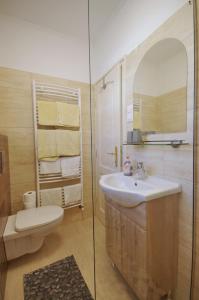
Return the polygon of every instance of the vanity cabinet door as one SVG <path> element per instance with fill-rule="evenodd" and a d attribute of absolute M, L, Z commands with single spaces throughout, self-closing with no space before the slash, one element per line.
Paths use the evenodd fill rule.
<path fill-rule="evenodd" d="M 123 214 L 121 218 L 122 228 L 122 273 L 124 277 L 130 286 L 134 291 L 140 300 L 144 300 L 147 299 L 147 292 L 148 288 L 147 283 L 147 265 L 146 261 L 147 255 L 146 256 L 147 250 L 147 245 L 146 241 L 147 237 L 146 231 L 144 230 L 130 219 Z"/>
<path fill-rule="evenodd" d="M 106 220 L 105 225 L 106 223 L 106 245 L 108 254 L 112 261 L 117 267 L 120 271 L 121 269 L 121 216 L 120 211 L 111 205 L 106 201 L 106 207 L 105 212 Z"/>

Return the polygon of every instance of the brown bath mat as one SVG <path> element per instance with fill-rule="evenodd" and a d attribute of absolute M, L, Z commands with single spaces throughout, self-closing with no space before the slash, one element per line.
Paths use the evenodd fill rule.
<path fill-rule="evenodd" d="M 24 300 L 57 300 L 61 299 L 66 300 L 93 300 L 89 290 L 83 278 L 74 257 L 74 255 L 58 261 L 43 268 L 38 269 L 30 273 L 24 275 Z"/>

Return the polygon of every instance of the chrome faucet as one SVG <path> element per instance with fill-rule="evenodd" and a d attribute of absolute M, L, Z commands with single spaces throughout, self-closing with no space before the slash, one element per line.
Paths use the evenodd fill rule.
<path fill-rule="evenodd" d="M 137 178 L 138 179 L 145 179 L 147 174 L 146 173 L 144 166 L 144 163 L 140 161 L 136 163 L 138 164 L 137 165 L 135 175 Z"/>

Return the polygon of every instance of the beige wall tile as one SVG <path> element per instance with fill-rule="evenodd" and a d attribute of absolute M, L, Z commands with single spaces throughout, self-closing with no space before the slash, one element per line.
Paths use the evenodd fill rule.
<path fill-rule="evenodd" d="M 89 177 L 91 173 L 90 166 L 91 155 L 90 146 L 90 92 L 89 85 L 84 83 L 67 80 L 38 74 L 34 74 L 5 68 L 0 68 L 0 132 L 8 136 L 9 145 L 11 192 L 12 213 L 14 213 L 23 208 L 22 194 L 29 190 L 35 189 L 35 165 L 34 142 L 33 117 L 32 96 L 32 79 L 41 82 L 63 85 L 67 87 L 80 88 L 81 92 L 82 110 L 83 150 L 83 173 L 88 178 L 84 181 L 85 215 L 91 215 L 91 207 L 90 186 Z"/>
<path fill-rule="evenodd" d="M 193 187 L 192 183 L 193 177 L 193 148 L 191 144 L 190 146 L 177 149 L 173 149 L 167 146 L 148 146 L 141 147 L 129 146 L 126 150 L 132 159 L 143 161 L 149 174 L 154 174 L 182 183 L 182 192 L 179 201 L 179 236 L 178 259 L 178 276 L 175 300 L 184 300 L 189 299 L 191 271 L 192 255 L 192 233 L 193 195 Z M 186 5 L 180 10 L 164 24 L 160 27 L 135 50 L 130 53 L 126 59 L 126 74 L 124 75 L 126 79 L 126 90 L 125 107 L 132 101 L 134 76 L 139 65 L 142 59 L 149 49 L 160 40 L 168 38 L 175 38 L 179 40 L 185 45 L 187 52 L 189 64 L 188 68 L 187 99 L 187 106 L 190 110 L 187 110 L 187 129 L 186 133 L 180 137 L 188 138 L 192 143 L 193 127 L 193 101 L 194 87 L 193 68 L 194 64 L 193 47 L 194 43 L 193 38 L 193 20 L 192 9 L 187 3 Z M 174 134 L 167 134 L 165 135 L 158 135 L 158 139 L 165 138 L 170 139 L 174 137 Z M 175 135 L 179 138 L 180 134 Z M 124 122 L 124 126 L 128 127 Z M 157 134 L 155 138 L 157 139 Z"/>
<path fill-rule="evenodd" d="M 0 67 L 0 86 L 9 88 L 13 88 L 25 90 L 31 90 L 31 73 L 26 72 L 12 69 Z"/>
<path fill-rule="evenodd" d="M 11 184 L 25 183 L 30 182 L 35 182 L 35 164 L 31 163 L 29 164 L 24 165 L 16 164 L 13 166 L 14 167 L 10 169 L 10 174 Z"/>
<path fill-rule="evenodd" d="M 34 143 L 33 128 L 17 128 L 7 127 L 5 128 L 1 127 L 1 132 L 7 136 L 8 136 L 8 141 L 10 149 L 11 148 L 14 146 L 18 146 L 20 145 L 34 147 Z"/>

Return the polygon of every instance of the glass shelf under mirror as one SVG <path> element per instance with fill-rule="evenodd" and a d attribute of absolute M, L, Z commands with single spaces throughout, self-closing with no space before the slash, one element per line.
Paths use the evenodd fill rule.
<path fill-rule="evenodd" d="M 156 141 L 144 141 L 141 143 L 125 143 L 122 145 L 135 146 L 154 146 L 156 145 L 161 146 L 159 145 L 164 146 L 170 146 L 174 148 L 177 148 L 184 145 L 189 145 L 189 143 L 185 141 L 181 140 L 158 140 Z"/>

